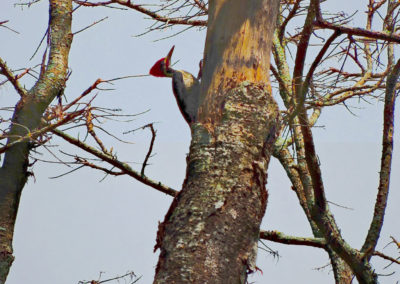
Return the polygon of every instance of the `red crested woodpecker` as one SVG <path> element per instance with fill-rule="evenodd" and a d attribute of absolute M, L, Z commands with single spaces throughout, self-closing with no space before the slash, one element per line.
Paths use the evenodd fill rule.
<path fill-rule="evenodd" d="M 191 73 L 181 70 L 175 70 L 170 67 L 172 54 L 174 50 L 174 46 L 173 46 L 166 57 L 158 60 L 153 66 L 150 70 L 149 74 L 158 77 L 172 77 L 172 82 L 173 92 L 177 102 L 179 108 L 184 118 L 188 124 L 190 124 L 196 121 L 199 104 L 200 79 L 201 75 L 202 63 L 200 60 L 200 69 L 198 77 L 194 77 Z"/>

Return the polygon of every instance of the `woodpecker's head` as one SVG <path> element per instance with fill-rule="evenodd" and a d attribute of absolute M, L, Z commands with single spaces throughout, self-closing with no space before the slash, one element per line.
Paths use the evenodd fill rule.
<path fill-rule="evenodd" d="M 174 46 L 173 46 L 165 58 L 162 58 L 157 61 L 152 67 L 150 70 L 149 74 L 152 75 L 156 77 L 172 77 L 172 70 L 170 67 L 171 60 L 172 54 L 174 50 Z"/>

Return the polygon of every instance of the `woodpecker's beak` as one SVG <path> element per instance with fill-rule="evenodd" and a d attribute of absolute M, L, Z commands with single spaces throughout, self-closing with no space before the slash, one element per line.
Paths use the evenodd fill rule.
<path fill-rule="evenodd" d="M 173 45 L 171 49 L 165 58 L 166 67 L 169 67 L 170 65 L 172 56 L 174 49 L 175 45 L 174 47 Z"/>

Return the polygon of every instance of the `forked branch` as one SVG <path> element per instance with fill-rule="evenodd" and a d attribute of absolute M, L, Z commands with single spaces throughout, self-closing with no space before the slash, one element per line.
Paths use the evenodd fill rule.
<path fill-rule="evenodd" d="M 157 21 L 167 23 L 171 25 L 178 25 L 201 26 L 207 26 L 207 21 L 203 20 L 193 20 L 183 17 L 175 18 L 167 17 L 152 11 L 143 7 L 143 5 L 134 4 L 129 0 L 113 0 L 102 2 L 91 2 L 76 0 L 72 0 L 77 4 L 88 7 L 105 6 L 115 4 L 119 5 L 135 10 L 148 16 Z"/>
<path fill-rule="evenodd" d="M 175 196 L 179 192 L 167 186 L 162 184 L 161 182 L 155 181 L 145 176 L 134 170 L 126 163 L 120 161 L 114 156 L 102 152 L 71 136 L 57 129 L 53 129 L 52 132 L 53 133 L 71 144 L 72 144 L 91 154 L 117 168 L 124 172 L 124 173 L 149 186 L 159 191 L 171 196 Z"/>
<path fill-rule="evenodd" d="M 378 241 L 382 226 L 386 208 L 389 190 L 389 184 L 391 171 L 391 167 L 393 147 L 394 112 L 396 95 L 396 86 L 400 73 L 400 61 L 399 59 L 390 74 L 388 75 L 386 87 L 384 111 L 384 126 L 382 138 L 382 150 L 379 185 L 378 190 L 378 194 L 376 200 L 373 218 L 364 244 L 361 251 L 367 253 L 374 250 Z"/>
<path fill-rule="evenodd" d="M 22 97 L 26 96 L 27 92 L 23 86 L 22 87 L 18 80 L 18 77 L 14 75 L 12 71 L 11 71 L 3 60 L 3 59 L 0 58 L 0 68 L 1 74 L 3 74 L 13 86 L 19 95 Z"/>

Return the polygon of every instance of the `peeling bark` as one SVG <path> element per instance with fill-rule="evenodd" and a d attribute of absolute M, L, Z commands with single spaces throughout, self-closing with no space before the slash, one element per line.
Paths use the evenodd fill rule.
<path fill-rule="evenodd" d="M 187 171 L 182 190 L 174 200 L 163 222 L 159 227 L 156 248 L 161 250 L 154 283 L 245 283 L 248 273 L 256 270 L 255 261 L 261 220 L 265 212 L 268 194 L 265 188 L 268 165 L 280 125 L 278 106 L 272 97 L 269 82 L 269 63 L 270 45 L 279 1 L 254 0 L 251 5 L 240 0 L 233 1 L 210 1 L 209 9 L 210 13 L 205 52 L 205 62 L 202 85 L 202 105 L 199 111 L 199 122 L 192 124 L 192 139 L 187 162 Z"/>

